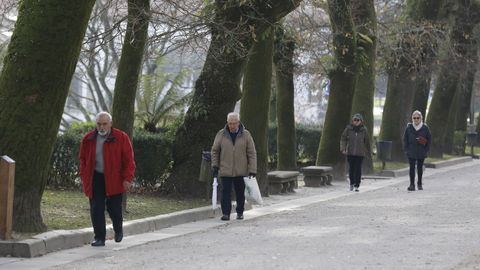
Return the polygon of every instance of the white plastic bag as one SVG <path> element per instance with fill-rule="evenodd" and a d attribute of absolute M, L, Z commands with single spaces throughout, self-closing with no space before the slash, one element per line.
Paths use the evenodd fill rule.
<path fill-rule="evenodd" d="M 259 204 L 259 205 L 263 204 L 263 200 L 260 191 L 257 181 L 258 180 L 254 177 L 250 178 L 248 177 L 244 177 L 245 187 L 245 197 L 247 201 L 253 204 Z"/>

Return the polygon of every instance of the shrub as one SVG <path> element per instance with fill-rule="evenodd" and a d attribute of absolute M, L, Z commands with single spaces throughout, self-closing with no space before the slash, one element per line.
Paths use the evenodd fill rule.
<path fill-rule="evenodd" d="M 307 125 L 298 125 L 296 128 L 297 157 L 297 161 L 303 161 L 307 163 L 315 162 L 319 145 L 321 134 L 321 129 L 319 126 Z M 268 132 L 268 143 L 269 159 L 270 163 L 276 163 L 277 159 L 277 125 L 270 125 Z"/>
<path fill-rule="evenodd" d="M 150 133 L 143 131 L 135 130 L 132 142 L 134 150 L 136 165 L 135 183 L 142 188 L 150 189 L 161 183 L 168 172 L 172 162 L 171 152 L 173 139 L 169 136 L 163 133 Z M 86 124 L 76 125 L 63 134 L 57 137 L 51 159 L 51 167 L 47 183 L 50 188 L 81 188 L 81 183 L 78 172 L 79 168 L 78 154 L 81 140 L 86 133 L 94 128 L 94 123 L 88 123 Z"/>

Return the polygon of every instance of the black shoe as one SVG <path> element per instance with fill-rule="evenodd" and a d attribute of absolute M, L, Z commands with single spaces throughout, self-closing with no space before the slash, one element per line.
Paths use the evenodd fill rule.
<path fill-rule="evenodd" d="M 410 185 L 407 189 L 409 191 L 415 191 L 415 186 L 414 185 Z"/>
<path fill-rule="evenodd" d="M 230 219 L 229 215 L 223 215 L 221 218 L 221 220 L 226 221 L 230 220 Z"/>
<path fill-rule="evenodd" d="M 237 214 L 237 215 L 236 219 L 239 220 L 243 220 L 244 218 L 245 217 L 241 214 Z"/>
<path fill-rule="evenodd" d="M 423 190 L 423 186 L 421 185 L 416 186 L 418 187 L 418 190 Z"/>
<path fill-rule="evenodd" d="M 123 237 L 123 232 L 119 232 L 121 233 L 115 233 L 114 239 L 117 243 L 122 241 Z"/>
<path fill-rule="evenodd" d="M 96 247 L 105 246 L 105 240 L 100 240 L 96 239 L 95 241 L 91 243 L 91 246 Z"/>

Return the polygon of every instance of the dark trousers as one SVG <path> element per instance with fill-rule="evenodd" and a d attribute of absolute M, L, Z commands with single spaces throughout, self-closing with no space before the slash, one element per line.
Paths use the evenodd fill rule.
<path fill-rule="evenodd" d="M 410 180 L 410 185 L 414 186 L 415 182 L 415 165 L 417 168 L 418 179 L 417 183 L 420 187 L 422 184 L 423 169 L 424 159 L 415 159 L 409 158 L 409 162 L 410 168 L 409 172 Z"/>
<path fill-rule="evenodd" d="M 232 185 L 234 186 L 236 197 L 236 204 L 237 202 L 236 210 L 237 214 L 242 215 L 244 211 L 245 197 L 244 193 L 245 191 L 245 183 L 242 176 L 238 177 L 221 177 L 222 183 L 222 191 L 221 206 L 223 215 L 230 215 L 232 206 L 231 201 L 231 197 Z"/>
<path fill-rule="evenodd" d="M 106 236 L 105 206 L 107 206 L 107 211 L 112 221 L 114 230 L 117 233 L 122 232 L 122 225 L 123 221 L 122 212 L 122 194 L 118 194 L 113 196 L 106 197 L 105 180 L 103 173 L 94 172 L 92 184 L 93 196 L 90 200 L 90 214 L 96 240 L 105 240 Z"/>
<path fill-rule="evenodd" d="M 362 170 L 362 165 L 363 157 L 361 156 L 354 156 L 348 155 L 347 158 L 349 165 L 349 173 L 350 185 L 352 185 L 356 187 L 359 187 L 361 182 Z"/>

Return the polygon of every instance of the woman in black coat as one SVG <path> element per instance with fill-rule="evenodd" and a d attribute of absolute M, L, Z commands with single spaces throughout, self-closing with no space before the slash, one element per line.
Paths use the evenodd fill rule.
<path fill-rule="evenodd" d="M 412 123 L 408 123 L 404 133 L 403 139 L 403 143 L 404 151 L 409 160 L 410 170 L 409 174 L 410 176 L 410 184 L 408 188 L 409 191 L 415 191 L 415 166 L 417 167 L 417 171 L 418 177 L 417 184 L 418 190 L 423 190 L 422 181 L 423 169 L 423 165 L 424 161 L 428 154 L 431 142 L 431 134 L 429 129 L 427 125 L 423 123 L 422 118 L 421 112 L 417 110 L 412 113 Z"/>
<path fill-rule="evenodd" d="M 363 122 L 363 118 L 361 114 L 358 113 L 353 115 L 351 124 L 346 127 L 341 136 L 340 145 L 340 151 L 345 155 L 347 155 L 349 166 L 350 191 L 354 190 L 358 193 L 361 181 L 362 171 L 362 162 L 364 157 L 370 155 L 371 149 L 369 135 Z"/>

